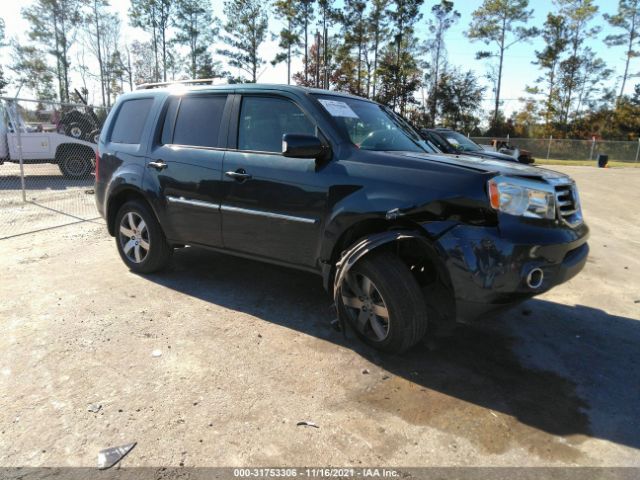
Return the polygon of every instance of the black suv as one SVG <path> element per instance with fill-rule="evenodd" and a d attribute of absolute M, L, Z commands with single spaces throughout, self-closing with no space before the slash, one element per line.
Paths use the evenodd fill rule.
<path fill-rule="evenodd" d="M 250 84 L 242 85 L 145 89 L 121 96 L 107 119 L 99 141 L 95 188 L 97 205 L 127 267 L 142 274 L 166 267 L 174 249 L 189 244 L 318 273 L 335 301 L 340 325 L 349 324 L 366 343 L 388 352 L 402 352 L 418 342 L 428 332 L 525 300 L 569 279 L 583 268 L 588 254 L 588 228 L 583 221 L 576 185 L 564 174 L 511 162 L 483 161 L 444 155 L 433 150 L 402 118 L 377 103 L 349 95 L 300 87 Z"/>

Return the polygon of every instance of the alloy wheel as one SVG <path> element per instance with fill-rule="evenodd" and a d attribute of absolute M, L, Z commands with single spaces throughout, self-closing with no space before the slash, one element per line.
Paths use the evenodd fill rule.
<path fill-rule="evenodd" d="M 389 334 L 389 313 L 381 293 L 371 279 L 364 275 L 359 273 L 352 273 L 346 276 L 341 291 L 341 299 L 348 313 L 351 317 L 352 323 L 362 335 L 376 342 L 381 342 L 385 340 Z"/>
<path fill-rule="evenodd" d="M 148 230 L 146 223 L 142 217 L 137 212 L 127 212 L 121 219 L 119 230 L 119 237 L 122 250 L 128 259 L 134 263 L 142 263 L 148 255 L 150 247 L 150 242 Z"/>

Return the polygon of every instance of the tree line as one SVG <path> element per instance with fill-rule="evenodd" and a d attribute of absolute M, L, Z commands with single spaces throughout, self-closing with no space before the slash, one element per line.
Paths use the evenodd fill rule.
<path fill-rule="evenodd" d="M 339 4 L 334 0 L 225 0 L 222 6 L 223 20 L 217 16 L 210 0 L 131 0 L 125 20 L 112 11 L 108 0 L 35 0 L 21 12 L 28 25 L 27 40 L 5 39 L 3 22 L 0 18 L 0 48 L 10 49 L 10 62 L 0 66 L 0 93 L 11 83 L 16 90 L 26 88 L 42 100 L 77 101 L 76 92 L 86 95 L 90 86 L 99 85 L 99 102 L 109 107 L 121 92 L 134 89 L 137 84 L 191 78 L 220 78 L 231 82 L 257 82 L 268 64 L 282 66 L 283 82 L 353 93 L 387 104 L 419 126 L 445 126 L 473 134 L 572 137 L 637 138 L 640 127 L 640 85 L 631 96 L 624 93 L 627 83 L 636 76 L 633 61 L 638 54 L 638 26 L 640 19 L 640 0 L 619 0 L 615 15 L 600 15 L 594 0 L 554 0 L 542 25 L 532 25 L 533 13 L 528 0 L 483 0 L 473 12 L 464 33 L 478 48 L 476 58 L 486 63 L 487 88 L 474 71 L 450 62 L 447 53 L 447 32 L 462 19 L 452 0 L 441 0 L 426 6 L 424 0 L 344 0 Z M 540 75 L 523 93 L 520 109 L 505 117 L 502 97 L 504 70 L 509 68 L 512 46 L 541 37 L 544 47 L 531 55 Z M 615 69 L 596 54 L 591 45 L 598 40 L 603 23 L 611 33 L 603 38 L 606 46 L 624 46 L 625 61 Z M 123 21 L 147 34 L 148 40 L 127 42 L 122 39 Z M 267 54 L 262 46 L 271 39 L 277 41 L 277 51 Z M 491 111 L 482 111 L 484 98 L 493 98 Z M 272 32 L 274 19 L 281 28 Z"/>

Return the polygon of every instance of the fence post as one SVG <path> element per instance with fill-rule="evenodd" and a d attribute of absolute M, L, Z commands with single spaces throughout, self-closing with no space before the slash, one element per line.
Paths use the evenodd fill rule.
<path fill-rule="evenodd" d="M 590 161 L 593 160 L 593 156 L 595 147 L 596 139 L 595 141 L 595 137 L 596 136 L 592 137 L 592 142 L 590 154 L 590 158 L 589 159 Z"/>
<path fill-rule="evenodd" d="M 637 163 L 639 158 L 640 150 L 640 138 L 638 138 L 638 145 L 635 158 L 635 162 Z"/>
<path fill-rule="evenodd" d="M 20 116 L 19 116 L 17 100 L 12 100 L 10 106 L 7 110 L 16 135 L 18 155 L 20 171 L 22 198 L 23 202 L 26 202 L 26 188 L 24 170 L 24 164 L 21 131 L 21 127 Z"/>
<path fill-rule="evenodd" d="M 546 159 L 549 160 L 550 156 L 550 152 L 552 140 L 553 139 L 552 135 L 550 135 L 548 145 L 548 147 Z"/>

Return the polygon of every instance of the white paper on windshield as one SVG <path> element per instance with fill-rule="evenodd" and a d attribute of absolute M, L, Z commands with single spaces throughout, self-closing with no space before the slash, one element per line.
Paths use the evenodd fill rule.
<path fill-rule="evenodd" d="M 358 118 L 358 116 L 351 108 L 347 103 L 340 101 L 335 100 L 319 99 L 319 101 L 330 114 L 335 117 Z"/>

